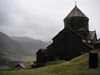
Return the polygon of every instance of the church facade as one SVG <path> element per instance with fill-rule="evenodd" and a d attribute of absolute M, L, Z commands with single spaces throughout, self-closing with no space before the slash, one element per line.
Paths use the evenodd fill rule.
<path fill-rule="evenodd" d="M 53 41 L 53 43 L 46 48 L 48 49 L 41 49 L 37 51 L 37 64 L 42 64 L 48 61 L 61 60 L 69 60 L 73 59 L 73 58 L 83 54 L 90 51 L 93 47 L 94 49 L 94 44 L 97 40 L 97 38 L 96 31 L 89 31 L 89 25 L 88 23 L 89 19 L 75 4 L 75 6 L 72 10 L 67 16 L 66 18 L 65 16 L 64 23 L 64 29 L 61 30 L 63 31 L 61 31 L 52 39 Z"/>

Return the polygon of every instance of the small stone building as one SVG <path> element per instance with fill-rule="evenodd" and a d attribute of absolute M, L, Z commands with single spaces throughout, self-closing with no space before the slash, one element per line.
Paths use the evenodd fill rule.
<path fill-rule="evenodd" d="M 71 60 L 71 59 L 87 52 L 91 50 L 94 46 L 94 44 L 97 40 L 97 38 L 96 31 L 89 31 L 89 25 L 88 23 L 89 19 L 75 4 L 75 6 L 72 10 L 67 16 L 66 18 L 65 16 L 64 23 L 64 29 L 63 29 L 52 39 L 53 41 L 53 43 L 46 48 L 48 49 L 40 49 L 37 53 L 37 64 L 44 63 L 48 61 L 61 60 Z"/>

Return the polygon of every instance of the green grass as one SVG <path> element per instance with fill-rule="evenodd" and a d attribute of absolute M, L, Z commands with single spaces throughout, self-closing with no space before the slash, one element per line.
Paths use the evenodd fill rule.
<path fill-rule="evenodd" d="M 88 66 L 88 53 L 85 54 L 76 58 L 72 60 L 67 62 L 63 62 L 60 64 L 53 65 L 55 64 L 51 65 L 50 65 L 43 67 L 35 69 L 21 70 L 6 71 L 0 71 L 0 75 L 100 75 L 100 66 L 96 69 L 89 69 Z M 99 65 L 100 63 L 100 52 L 99 54 Z M 51 64 L 51 62 L 48 63 Z"/>
<path fill-rule="evenodd" d="M 54 61 L 50 61 L 44 64 L 46 65 L 43 66 L 55 65 L 56 63 L 56 65 L 59 64 L 66 63 L 66 61 L 64 60 L 58 60 Z"/>

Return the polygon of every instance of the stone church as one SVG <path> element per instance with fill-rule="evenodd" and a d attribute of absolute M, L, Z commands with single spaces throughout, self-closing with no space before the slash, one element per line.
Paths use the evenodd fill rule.
<path fill-rule="evenodd" d="M 46 48 L 48 49 L 39 49 L 37 52 L 37 64 L 42 64 L 48 61 L 61 60 L 71 60 L 73 58 L 83 54 L 90 51 L 90 50 L 94 48 L 94 45 L 97 40 L 97 38 L 96 31 L 89 31 L 89 24 L 88 24 L 89 19 L 75 4 L 75 6 L 72 10 L 67 16 L 66 18 L 65 16 L 64 23 L 64 29 L 61 30 L 63 31 L 61 31 L 52 39 L 53 41 L 53 43 Z"/>

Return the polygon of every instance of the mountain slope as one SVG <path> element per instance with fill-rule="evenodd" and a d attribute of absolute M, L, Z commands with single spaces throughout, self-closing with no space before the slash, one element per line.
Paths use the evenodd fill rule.
<path fill-rule="evenodd" d="M 9 60 L 14 61 L 16 60 L 19 61 L 17 60 L 22 61 L 24 58 L 25 60 L 30 58 L 31 60 L 33 56 L 34 59 L 34 55 L 37 50 L 41 48 L 45 48 L 47 44 L 44 42 L 40 40 L 37 40 L 26 37 L 10 37 L 4 33 L 0 32 L 0 56 L 1 60 L 0 58 L 0 64 L 2 62 L 3 63 L 7 62 L 8 64 L 7 60 L 8 62 Z"/>
<path fill-rule="evenodd" d="M 30 55 L 30 53 L 34 53 L 35 50 L 35 53 L 38 49 L 42 48 L 46 48 L 47 43 L 44 42 L 40 40 L 37 40 L 26 37 L 12 37 L 12 38 L 1 32 L 0 33 L 0 52 L 1 56 L 3 54 L 13 54 L 11 55 L 15 54 L 13 55 L 17 54 L 15 55 L 20 54 L 24 55 L 22 54 Z"/>
<path fill-rule="evenodd" d="M 19 50 L 20 45 L 15 41 L 5 34 L 1 32 L 0 33 L 0 53 L 4 55 L 5 53 L 9 53 L 7 54 L 15 52 L 16 54 L 16 51 L 20 51 Z M 18 46 L 18 47 L 17 48 L 17 46 Z"/>
<path fill-rule="evenodd" d="M 28 37 L 12 37 L 12 39 L 20 43 L 22 47 L 29 50 L 30 49 L 31 50 L 35 50 L 35 51 L 41 48 L 46 48 L 46 43 L 40 40 L 36 40 Z"/>
<path fill-rule="evenodd" d="M 20 43 L 18 43 L 5 34 L 1 32 L 0 33 L 0 65 L 7 64 L 8 64 L 9 59 L 8 58 L 10 57 L 15 58 L 15 56 L 23 54 L 24 53 L 20 50 L 22 50 L 19 44 Z"/>

